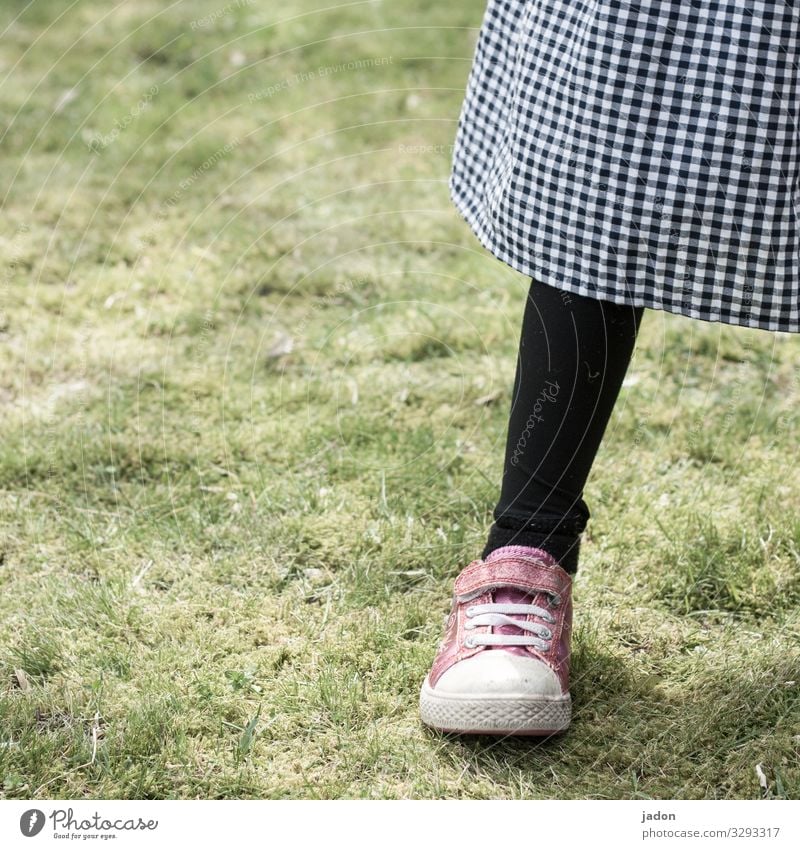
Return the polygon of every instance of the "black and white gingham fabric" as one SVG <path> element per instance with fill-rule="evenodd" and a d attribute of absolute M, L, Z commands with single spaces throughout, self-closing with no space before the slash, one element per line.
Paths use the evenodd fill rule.
<path fill-rule="evenodd" d="M 661 309 L 699 319 L 773 330 L 800 332 L 800 3 L 780 0 L 488 0 L 458 126 L 450 184 L 451 198 L 484 246 L 515 269 L 563 290 L 615 302 Z"/>

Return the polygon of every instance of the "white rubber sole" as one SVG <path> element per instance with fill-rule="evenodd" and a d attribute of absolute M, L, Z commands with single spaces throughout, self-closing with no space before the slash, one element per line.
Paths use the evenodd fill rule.
<path fill-rule="evenodd" d="M 533 736 L 550 735 L 567 729 L 571 719 L 571 698 L 568 694 L 559 698 L 547 698 L 524 695 L 483 696 L 477 695 L 438 694 L 430 687 L 427 676 L 420 692 L 420 713 L 423 724 L 442 732 L 512 736 L 528 735 Z"/>

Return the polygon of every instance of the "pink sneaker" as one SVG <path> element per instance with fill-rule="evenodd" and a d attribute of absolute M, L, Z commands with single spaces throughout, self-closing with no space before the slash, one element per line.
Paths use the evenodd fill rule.
<path fill-rule="evenodd" d="M 425 724 L 443 732 L 506 735 L 548 735 L 568 728 L 570 721 L 569 667 L 572 618 L 571 577 L 547 551 L 523 546 L 506 546 L 491 553 L 486 560 L 475 560 L 456 578 L 454 599 L 445 634 L 432 667 L 420 692 L 420 716 Z"/>

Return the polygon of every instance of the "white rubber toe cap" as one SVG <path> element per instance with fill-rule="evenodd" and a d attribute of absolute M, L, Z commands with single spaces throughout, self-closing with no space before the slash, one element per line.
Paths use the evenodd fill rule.
<path fill-rule="evenodd" d="M 523 696 L 562 697 L 559 679 L 550 667 L 533 657 L 524 657 L 504 650 L 485 650 L 456 663 L 443 673 L 434 687 L 434 692 L 441 695 L 460 696 L 509 696 L 516 695 Z"/>

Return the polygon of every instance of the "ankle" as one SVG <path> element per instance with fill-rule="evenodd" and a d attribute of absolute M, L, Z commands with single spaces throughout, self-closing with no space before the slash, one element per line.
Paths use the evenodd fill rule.
<path fill-rule="evenodd" d="M 487 543 L 480 558 L 486 560 L 493 552 L 505 547 L 534 549 L 543 550 L 552 556 L 567 573 L 572 574 L 577 573 L 580 547 L 580 534 L 568 534 L 522 529 L 517 530 L 499 527 L 494 524 L 490 530 Z"/>

